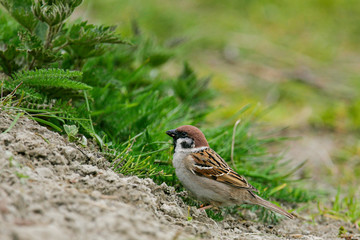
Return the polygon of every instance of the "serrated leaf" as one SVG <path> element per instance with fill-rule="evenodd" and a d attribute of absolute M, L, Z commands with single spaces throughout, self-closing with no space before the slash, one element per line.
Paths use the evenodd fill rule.
<path fill-rule="evenodd" d="M 69 140 L 74 140 L 78 132 L 78 127 L 75 125 L 68 125 L 64 124 L 63 126 L 65 131 L 68 136 Z"/>
<path fill-rule="evenodd" d="M 21 85 L 19 89 L 17 91 L 19 95 L 23 95 L 29 100 L 27 101 L 33 100 L 37 101 L 43 99 L 44 97 L 44 96 L 34 89 L 28 86 Z M 4 83 L 3 87 L 5 91 L 11 92 L 12 91 L 16 88 L 18 84 L 13 81 L 6 80 Z"/>
<path fill-rule="evenodd" d="M 54 41 L 53 46 L 63 48 L 73 57 L 83 59 L 103 55 L 108 48 L 105 44 L 130 44 L 129 42 L 122 39 L 119 35 L 114 32 L 116 26 L 98 26 L 89 24 L 88 25 L 86 21 L 68 26 L 66 24 L 62 31 Z"/>
<path fill-rule="evenodd" d="M 26 31 L 19 31 L 18 34 L 19 39 L 21 42 L 21 48 L 28 50 L 42 47 L 43 43 L 36 35 L 32 35 L 32 34 Z"/>
<path fill-rule="evenodd" d="M 78 90 L 88 90 L 92 89 L 92 87 L 84 83 L 78 81 L 72 80 L 75 79 L 80 80 L 82 77 L 82 72 L 77 71 L 73 71 L 58 69 L 38 69 L 40 70 L 27 71 L 23 71 L 12 75 L 15 82 L 21 82 L 25 85 L 36 87 L 54 87 L 71 89 Z"/>
<path fill-rule="evenodd" d="M 111 43 L 115 44 L 115 43 L 119 44 L 120 43 L 124 44 L 125 43 L 130 44 L 119 37 L 120 36 L 114 32 L 117 26 L 110 26 L 87 24 L 87 20 L 78 24 L 72 25 L 68 31 L 69 41 L 73 44 L 78 45 L 83 44 L 92 45 L 102 43 Z"/>
<path fill-rule="evenodd" d="M 16 19 L 22 26 L 28 30 L 28 31 L 33 32 L 33 31 L 38 23 L 38 21 L 34 15 L 31 10 L 32 2 L 31 0 L 2 0 L 1 3 L 8 11 L 12 17 Z"/>

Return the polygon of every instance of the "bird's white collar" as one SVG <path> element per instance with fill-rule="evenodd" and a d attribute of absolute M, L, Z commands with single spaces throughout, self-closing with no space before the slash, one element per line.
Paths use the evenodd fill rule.
<path fill-rule="evenodd" d="M 210 148 L 206 146 L 202 147 L 194 148 L 181 148 L 181 146 L 177 146 L 175 149 L 175 153 L 192 153 L 197 152 L 208 148 Z"/>

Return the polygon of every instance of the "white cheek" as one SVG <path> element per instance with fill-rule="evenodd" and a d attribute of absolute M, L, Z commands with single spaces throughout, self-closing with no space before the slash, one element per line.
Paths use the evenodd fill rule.
<path fill-rule="evenodd" d="M 177 139 L 176 142 L 176 146 L 175 150 L 181 149 L 182 148 L 180 139 Z"/>
<path fill-rule="evenodd" d="M 194 148 L 195 146 L 195 144 L 193 140 L 189 138 L 179 138 L 178 140 L 177 138 L 175 152 L 184 151 L 191 151 L 190 149 Z M 191 148 L 183 148 L 182 143 L 185 142 L 188 144 L 191 144 Z"/>

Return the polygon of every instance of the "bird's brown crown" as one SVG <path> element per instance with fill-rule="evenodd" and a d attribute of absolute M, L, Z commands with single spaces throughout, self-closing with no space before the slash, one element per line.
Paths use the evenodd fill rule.
<path fill-rule="evenodd" d="M 179 132 L 183 132 L 187 134 L 187 136 L 193 139 L 195 143 L 195 147 L 209 147 L 209 145 L 206 139 L 204 134 L 202 133 L 200 129 L 191 125 L 185 125 L 177 128 L 175 129 Z"/>

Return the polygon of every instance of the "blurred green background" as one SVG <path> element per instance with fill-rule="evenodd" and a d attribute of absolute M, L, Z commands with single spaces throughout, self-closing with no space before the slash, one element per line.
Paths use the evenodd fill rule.
<path fill-rule="evenodd" d="M 360 8 L 357 1 L 337 1 L 333 0 L 311 1 L 250 1 L 228 0 L 224 1 L 198 0 L 169 1 L 159 0 L 137 1 L 138 0 L 126 1 L 106 0 L 102 1 L 86 0 L 77 16 L 85 17 L 92 22 L 108 24 L 117 24 L 122 35 L 126 36 L 131 34 L 130 22 L 136 20 L 142 32 L 157 39 L 162 43 L 170 45 L 176 42 L 183 42 L 177 48 L 179 54 L 176 61 L 188 60 L 200 74 L 213 76 L 212 83 L 222 95 L 222 100 L 213 104 L 223 106 L 211 120 L 216 122 L 219 118 L 226 118 L 238 110 L 241 105 L 249 103 L 260 103 L 263 108 L 273 107 L 267 119 L 275 124 L 302 127 L 314 126 L 338 131 L 357 130 L 360 125 L 358 89 L 360 85 L 358 70 L 358 58 L 360 34 Z M 170 73 L 177 70 L 169 67 Z"/>
<path fill-rule="evenodd" d="M 220 1 L 208 0 L 188 0 L 176 1 L 154 0 L 141 1 L 137 0 L 86 0 L 77 11 L 74 18 L 86 18 L 92 23 L 117 24 L 119 33 L 126 37 L 132 34 L 131 22 L 138 25 L 142 34 L 156 39 L 159 43 L 169 46 L 173 46 L 178 56 L 161 68 L 166 75 L 175 76 L 181 71 L 181 63 L 185 60 L 189 62 L 200 76 L 212 76 L 211 86 L 217 90 L 219 97 L 212 102 L 212 106 L 217 109 L 207 119 L 210 124 L 216 124 L 230 117 L 245 105 L 250 103 L 254 107 L 267 112 L 262 120 L 272 127 L 288 127 L 282 134 L 289 136 L 303 136 L 299 140 L 288 142 L 284 149 L 288 150 L 284 154 L 295 162 L 308 159 L 307 168 L 297 174 L 310 175 L 318 183 L 337 188 L 338 184 L 356 186 L 360 169 L 359 165 L 360 143 L 359 139 L 360 115 L 360 80 L 359 75 L 360 6 L 356 0 L 343 1 L 339 0 L 269 1 L 227 0 Z"/>

